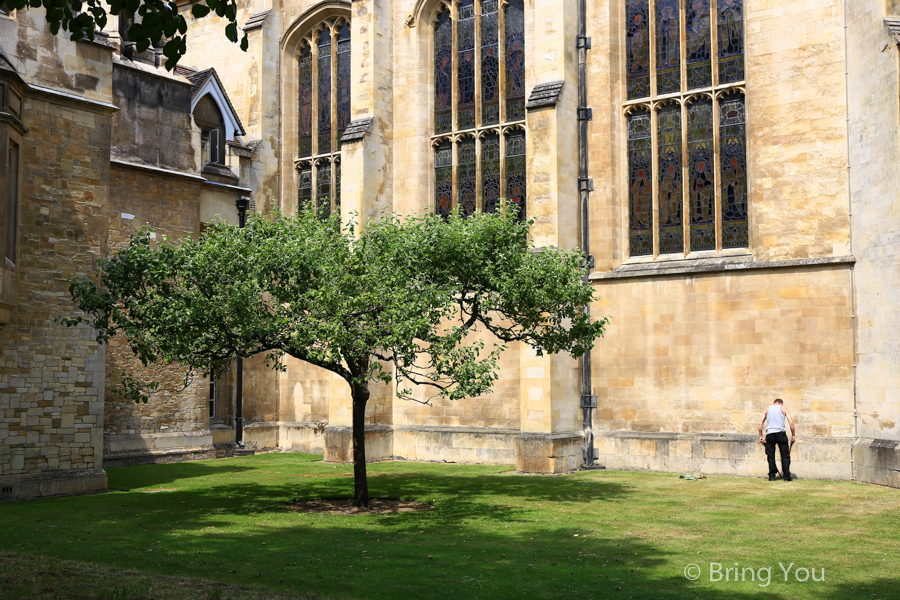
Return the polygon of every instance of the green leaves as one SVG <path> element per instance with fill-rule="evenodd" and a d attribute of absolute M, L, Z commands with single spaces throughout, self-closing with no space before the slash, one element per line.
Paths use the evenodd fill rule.
<path fill-rule="evenodd" d="M 142 52 L 153 46 L 162 46 L 166 61 L 166 68 L 171 71 L 187 51 L 187 22 L 180 12 L 176 1 L 156 0 L 3 0 L 0 4 L 10 10 L 44 7 L 49 30 L 55 35 L 61 30 L 67 32 L 71 40 L 94 40 L 95 32 L 106 27 L 109 15 L 126 17 L 131 23 L 126 35 L 129 42 L 133 42 L 138 53 Z M 234 43 L 239 43 L 243 52 L 248 49 L 247 35 L 238 33 L 236 0 L 205 0 L 191 5 L 191 14 L 194 19 L 204 18 L 212 11 L 225 22 L 225 37 Z"/>
<path fill-rule="evenodd" d="M 585 260 L 581 252 L 537 251 L 528 244 L 528 226 L 502 214 L 443 220 L 434 216 L 402 218 L 388 213 L 368 225 L 359 238 L 342 229 L 336 216 L 324 222 L 307 212 L 295 217 L 250 218 L 245 230 L 221 223 L 207 229 L 201 240 L 151 242 L 148 229 L 134 235 L 128 246 L 102 260 L 98 278 L 72 281 L 70 292 L 85 316 L 61 321 L 71 326 L 85 321 L 97 330 L 99 342 L 121 333 L 142 363 L 178 363 L 205 376 L 223 371 L 233 358 L 265 353 L 270 367 L 281 368 L 284 353 L 338 374 L 352 386 L 365 387 L 372 381 L 396 382 L 401 397 L 421 399 L 411 386 L 424 386 L 433 395 L 456 399 L 487 394 L 496 380 L 499 356 L 510 342 L 521 341 L 540 352 L 584 354 L 602 334 L 606 320 L 593 321 L 580 308 L 593 302 L 593 290 L 585 281 Z"/>

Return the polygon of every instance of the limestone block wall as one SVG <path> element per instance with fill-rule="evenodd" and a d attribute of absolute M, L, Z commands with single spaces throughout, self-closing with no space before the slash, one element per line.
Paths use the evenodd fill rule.
<path fill-rule="evenodd" d="M 760 416 L 775 398 L 783 398 L 800 428 L 797 450 L 808 464 L 823 445 L 843 444 L 842 452 L 831 456 L 814 476 L 849 477 L 849 448 L 855 436 L 853 413 L 853 341 L 850 272 L 848 265 L 750 270 L 739 273 L 691 274 L 652 278 L 601 279 L 596 284 L 602 296 L 594 314 L 611 314 L 612 322 L 594 358 L 594 392 L 599 397 L 594 425 L 598 438 L 607 440 L 600 455 L 652 455 L 655 461 L 637 461 L 646 468 L 664 468 L 658 459 L 669 456 L 669 446 L 661 456 L 639 448 L 641 439 L 654 447 L 659 436 L 699 441 L 707 436 L 723 436 L 740 445 L 723 457 L 735 461 L 728 472 L 747 475 L 758 471 L 757 426 Z M 691 453 L 689 443 L 684 458 L 704 459 L 704 452 Z M 612 463 L 630 467 L 627 456 L 619 456 Z M 708 467 L 702 459 L 698 468 Z"/>
<path fill-rule="evenodd" d="M 13 489 L 0 500 L 106 489 L 102 449 L 104 362 L 105 349 L 93 342 L 91 331 L 85 327 L 70 329 L 53 321 L 56 316 L 74 316 L 74 307 L 67 292 L 67 279 L 89 273 L 104 250 L 107 224 L 103 213 L 109 184 L 109 110 L 103 106 L 36 93 L 24 101 L 23 120 L 27 130 L 22 139 L 19 204 L 18 301 L 9 323 L 0 330 L 0 477 L 3 486 Z"/>
<path fill-rule="evenodd" d="M 856 454 L 857 479 L 900 487 L 900 320 L 897 309 L 900 302 L 900 204 L 898 200 L 900 140 L 898 89 L 898 45 L 883 20 L 885 16 L 900 16 L 900 4 L 886 1 L 887 12 L 882 2 L 850 2 L 847 8 L 850 169 L 853 251 L 858 260 L 855 271 L 858 341 L 857 404 L 860 442 Z"/>

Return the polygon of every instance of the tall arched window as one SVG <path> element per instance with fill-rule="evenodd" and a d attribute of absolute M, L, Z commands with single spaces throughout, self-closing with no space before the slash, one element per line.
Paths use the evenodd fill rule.
<path fill-rule="evenodd" d="M 625 109 L 627 126 L 630 256 L 650 256 L 749 247 L 744 71 L 744 0 L 626 0 L 625 49 L 627 91 Z"/>
<path fill-rule="evenodd" d="M 500 199 L 505 198 L 515 207 L 521 219 L 525 219 L 526 194 L 525 81 L 525 23 L 524 0 L 457 0 L 442 5 L 432 20 L 433 43 L 434 127 L 435 194 L 434 203 L 436 213 L 447 216 L 455 208 L 467 216 L 477 211 L 494 212 L 500 208 Z"/>
<path fill-rule="evenodd" d="M 319 23 L 305 36 L 298 51 L 298 153 L 295 163 L 298 174 L 298 209 L 303 210 L 315 210 L 317 215 L 326 218 L 340 209 L 340 190 L 341 180 L 339 139 L 351 121 L 351 26 L 345 17 Z"/>

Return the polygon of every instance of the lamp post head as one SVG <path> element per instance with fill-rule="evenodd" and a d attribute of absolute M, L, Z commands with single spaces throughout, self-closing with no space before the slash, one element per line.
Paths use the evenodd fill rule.
<path fill-rule="evenodd" d="M 236 206 L 238 211 L 239 223 L 239 227 L 242 228 L 246 225 L 246 213 L 250 203 L 250 198 L 246 196 L 241 196 L 236 202 Z"/>

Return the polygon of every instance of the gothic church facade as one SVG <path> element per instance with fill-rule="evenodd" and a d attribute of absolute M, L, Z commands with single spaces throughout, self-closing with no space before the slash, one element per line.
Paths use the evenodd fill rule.
<path fill-rule="evenodd" d="M 63 331 L 50 317 L 72 310 L 64 295 L 64 276 L 90 270 L 92 261 L 141 222 L 195 236 L 213 218 L 234 219 L 233 197 L 247 196 L 257 212 L 311 210 L 365 223 L 387 209 L 404 214 L 514 210 L 530 221 L 537 246 L 586 247 L 593 259 L 590 280 L 599 297 L 591 313 L 613 318 L 588 363 L 512 347 L 502 356 L 499 382 L 491 396 L 425 406 L 398 400 L 386 385 L 370 399 L 367 434 L 369 457 L 508 464 L 529 472 L 567 472 L 582 466 L 591 445 L 598 464 L 611 468 L 759 475 L 765 463 L 755 432 L 760 415 L 776 396 L 784 399 L 799 425 L 796 474 L 900 486 L 900 252 L 900 48 L 900 3 L 890 0 L 587 0 L 242 0 L 238 18 L 251 43 L 246 54 L 227 41 L 215 16 L 191 22 L 189 1 L 181 7 L 189 21 L 189 51 L 174 75 L 127 51 L 127 31 L 109 31 L 109 49 L 96 49 L 98 65 L 68 61 L 55 72 L 19 41 L 1 46 L 24 99 L 18 122 L 8 117 L 9 147 L 22 147 L 17 193 L 18 221 L 4 229 L 48 276 L 37 277 L 8 256 L 4 272 L 1 389 L 0 480 L 64 480 L 75 469 L 99 481 L 102 465 L 211 457 L 234 441 L 234 374 L 134 407 L 104 390 L 128 358 L 121 348 L 91 345 L 89 331 Z M 243 364 L 244 440 L 253 447 L 324 453 L 325 460 L 350 460 L 350 396 L 342 379 L 295 360 L 280 374 L 252 358 Z M 85 137 L 100 144 L 90 162 L 97 176 L 78 175 L 79 198 L 62 182 L 70 157 L 50 153 L 38 117 L 55 85 L 59 96 L 87 98 L 110 130 Z M 136 72 L 180 89 L 183 145 L 169 153 L 142 95 Z M 192 204 L 169 186 L 158 186 L 149 199 L 140 181 L 126 183 L 125 172 L 207 190 Z M 41 459 L 71 440 L 78 436 L 79 463 Z M 86 57 L 85 44 L 58 40 L 58 53 Z M 84 247 L 70 267 L 55 266 L 79 243 Z M 58 231 L 39 226 L 42 218 L 72 221 Z"/>

